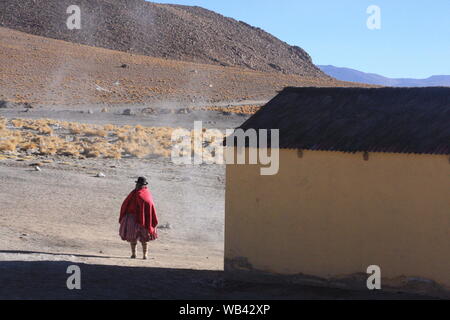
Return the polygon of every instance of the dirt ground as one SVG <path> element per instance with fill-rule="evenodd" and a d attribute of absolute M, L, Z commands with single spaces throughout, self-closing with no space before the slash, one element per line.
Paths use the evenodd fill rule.
<path fill-rule="evenodd" d="M 421 298 L 417 296 L 391 293 L 387 294 L 307 287 L 298 285 L 278 286 L 225 281 L 223 272 L 224 228 L 225 167 L 218 165 L 175 165 L 167 158 L 121 159 L 78 159 L 45 156 L 53 161 L 42 166 L 41 171 L 36 171 L 29 164 L 45 159 L 37 157 L 24 162 L 13 158 L 0 161 L 0 202 L 1 206 L 0 225 L 0 298 L 5 299 L 385 299 Z M 76 108 L 38 107 L 24 114 L 21 109 L 0 109 L 0 115 L 9 118 L 48 118 L 98 124 L 134 125 L 138 123 L 147 126 L 164 125 L 191 128 L 194 120 L 203 120 L 207 127 L 234 128 L 248 117 L 235 114 L 225 115 L 219 112 L 202 112 L 184 115 L 173 114 L 165 118 L 155 117 L 124 116 L 120 113 L 124 106 L 118 106 L 106 113 L 100 113 L 94 105 Z M 130 250 L 128 244 L 121 241 L 118 235 L 118 214 L 122 201 L 133 188 L 136 176 L 148 176 L 160 219 L 160 239 L 150 244 L 150 260 L 129 260 Z M 67 267 L 73 264 L 80 265 L 82 274 L 82 291 L 71 291 L 66 288 Z M 94 114 L 79 112 L 93 108 Z M 106 174 L 102 179 L 95 176 L 100 172 Z"/>
<path fill-rule="evenodd" d="M 264 100 L 274 96 L 276 92 L 287 86 L 364 86 L 360 84 L 344 82 L 329 78 L 310 78 L 293 75 L 285 75 L 277 73 L 266 73 L 231 67 L 224 67 L 156 58 L 92 47 L 36 36 L 5 28 L 0 27 L 0 60 L 2 64 L 0 72 L 0 100 L 27 102 L 34 104 L 59 105 L 103 103 L 114 104 L 131 104 L 161 101 L 182 101 L 192 103 L 251 100 Z"/>
<path fill-rule="evenodd" d="M 37 172 L 28 168 L 25 163 L 9 161 L 0 163 L 0 200 L 2 207 L 0 222 L 0 269 L 0 299 L 343 299 L 420 298 L 416 296 L 395 294 L 375 294 L 335 289 L 324 289 L 294 285 L 288 286 L 262 285 L 225 281 L 223 273 L 224 168 L 217 166 L 191 167 L 177 167 L 164 160 L 146 162 L 129 160 L 113 162 L 116 168 L 108 168 L 112 163 L 97 160 L 87 164 L 90 169 L 85 171 L 56 163 Z M 160 229 L 160 239 L 150 245 L 150 260 L 130 260 L 129 246 L 118 238 L 118 211 L 122 200 L 133 186 L 134 177 L 139 174 L 143 174 L 150 178 L 150 188 L 154 194 L 161 225 L 170 224 L 171 229 Z M 71 291 L 66 288 L 67 267 L 74 264 L 81 267 L 82 291 Z M 95 178 L 91 171 L 101 170 L 106 173 L 106 178 Z"/>

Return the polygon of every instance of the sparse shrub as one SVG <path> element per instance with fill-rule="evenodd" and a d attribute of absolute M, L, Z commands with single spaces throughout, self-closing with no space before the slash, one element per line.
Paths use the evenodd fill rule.
<path fill-rule="evenodd" d="M 117 127 L 111 124 L 107 124 L 109 125 L 106 125 L 102 128 L 106 131 L 114 131 L 118 128 Z"/>
<path fill-rule="evenodd" d="M 81 148 L 75 144 L 67 142 L 58 147 L 57 154 L 59 155 L 73 157 L 78 157 L 80 156 Z"/>
<path fill-rule="evenodd" d="M 6 129 L 7 123 L 7 119 L 2 117 L 0 117 L 0 131 L 2 131 Z"/>
<path fill-rule="evenodd" d="M 65 141 L 58 137 L 53 137 L 41 136 L 38 138 L 38 142 L 39 152 L 43 155 L 53 155 L 57 154 L 58 149 L 60 144 L 61 146 Z"/>
<path fill-rule="evenodd" d="M 81 129 L 79 124 L 71 123 L 70 123 L 67 128 L 71 134 L 76 134 L 74 135 L 81 134 L 82 130 L 83 129 Z"/>
<path fill-rule="evenodd" d="M 11 120 L 12 125 L 16 128 L 22 128 L 25 124 L 24 120 L 20 119 L 15 119 Z"/>
<path fill-rule="evenodd" d="M 104 130 L 95 128 L 85 128 L 83 132 L 82 133 L 87 136 L 93 136 L 106 137 L 108 136 L 108 132 Z"/>
<path fill-rule="evenodd" d="M 16 142 L 13 140 L 3 140 L 5 141 L 0 141 L 0 151 L 15 151 L 17 147 L 17 142 Z"/>
<path fill-rule="evenodd" d="M 42 134 L 45 134 L 50 135 L 54 132 L 53 131 L 49 126 L 46 125 L 42 127 L 39 127 L 37 131 Z"/>
<path fill-rule="evenodd" d="M 38 147 L 36 143 L 32 142 L 26 142 L 24 143 L 23 143 L 19 145 L 19 149 L 23 150 L 24 151 L 33 150 L 38 149 Z"/>

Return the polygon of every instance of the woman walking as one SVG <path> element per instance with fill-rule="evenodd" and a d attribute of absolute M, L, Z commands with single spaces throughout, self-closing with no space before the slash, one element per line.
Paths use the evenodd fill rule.
<path fill-rule="evenodd" d="M 141 242 L 143 251 L 143 259 L 147 260 L 148 242 L 158 239 L 157 230 L 158 220 L 151 192 L 147 188 L 148 183 L 146 178 L 140 176 L 136 182 L 136 187 L 128 196 L 123 203 L 121 209 L 119 221 L 120 225 L 120 229 L 119 233 L 122 239 L 130 243 L 132 254 L 131 258 L 136 260 L 136 253 L 137 241 Z"/>

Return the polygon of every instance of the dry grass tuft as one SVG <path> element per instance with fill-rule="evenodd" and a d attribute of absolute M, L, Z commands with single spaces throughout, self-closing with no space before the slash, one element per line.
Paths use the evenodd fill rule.
<path fill-rule="evenodd" d="M 7 121 L 7 119 L 2 117 L 0 117 L 0 132 L 6 129 Z"/>
<path fill-rule="evenodd" d="M 241 106 L 237 106 L 221 107 L 216 106 L 204 107 L 194 107 L 193 110 L 210 111 L 214 111 L 226 113 L 230 113 L 244 115 L 252 115 L 254 114 L 261 109 L 261 106 L 255 105 L 245 105 Z"/>
<path fill-rule="evenodd" d="M 15 151 L 17 147 L 17 143 L 12 140 L 7 140 L 5 141 L 0 141 L 0 151 Z"/>

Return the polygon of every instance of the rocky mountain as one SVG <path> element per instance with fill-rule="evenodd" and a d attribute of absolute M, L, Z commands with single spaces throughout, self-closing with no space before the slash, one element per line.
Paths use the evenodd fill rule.
<path fill-rule="evenodd" d="M 266 32 L 260 29 L 199 7 L 151 3 L 143 0 L 21 0 L 1 0 L 0 5 L 0 26 L 14 29 L 36 35 L 104 48 L 163 58 L 218 65 L 243 67 L 253 70 L 298 75 L 315 78 L 328 78 L 325 74 L 313 64 L 310 56 L 301 48 L 289 45 Z M 68 30 L 66 23 L 68 17 L 67 8 L 75 3 L 81 8 L 81 30 Z"/>
<path fill-rule="evenodd" d="M 389 78 L 376 74 L 362 72 L 354 69 L 337 67 L 331 65 L 323 66 L 319 66 L 319 68 L 330 76 L 342 81 L 354 82 L 377 85 L 400 87 L 420 87 L 443 86 L 450 86 L 450 75 L 440 75 L 434 76 L 424 79 L 398 78 L 399 79 Z"/>

